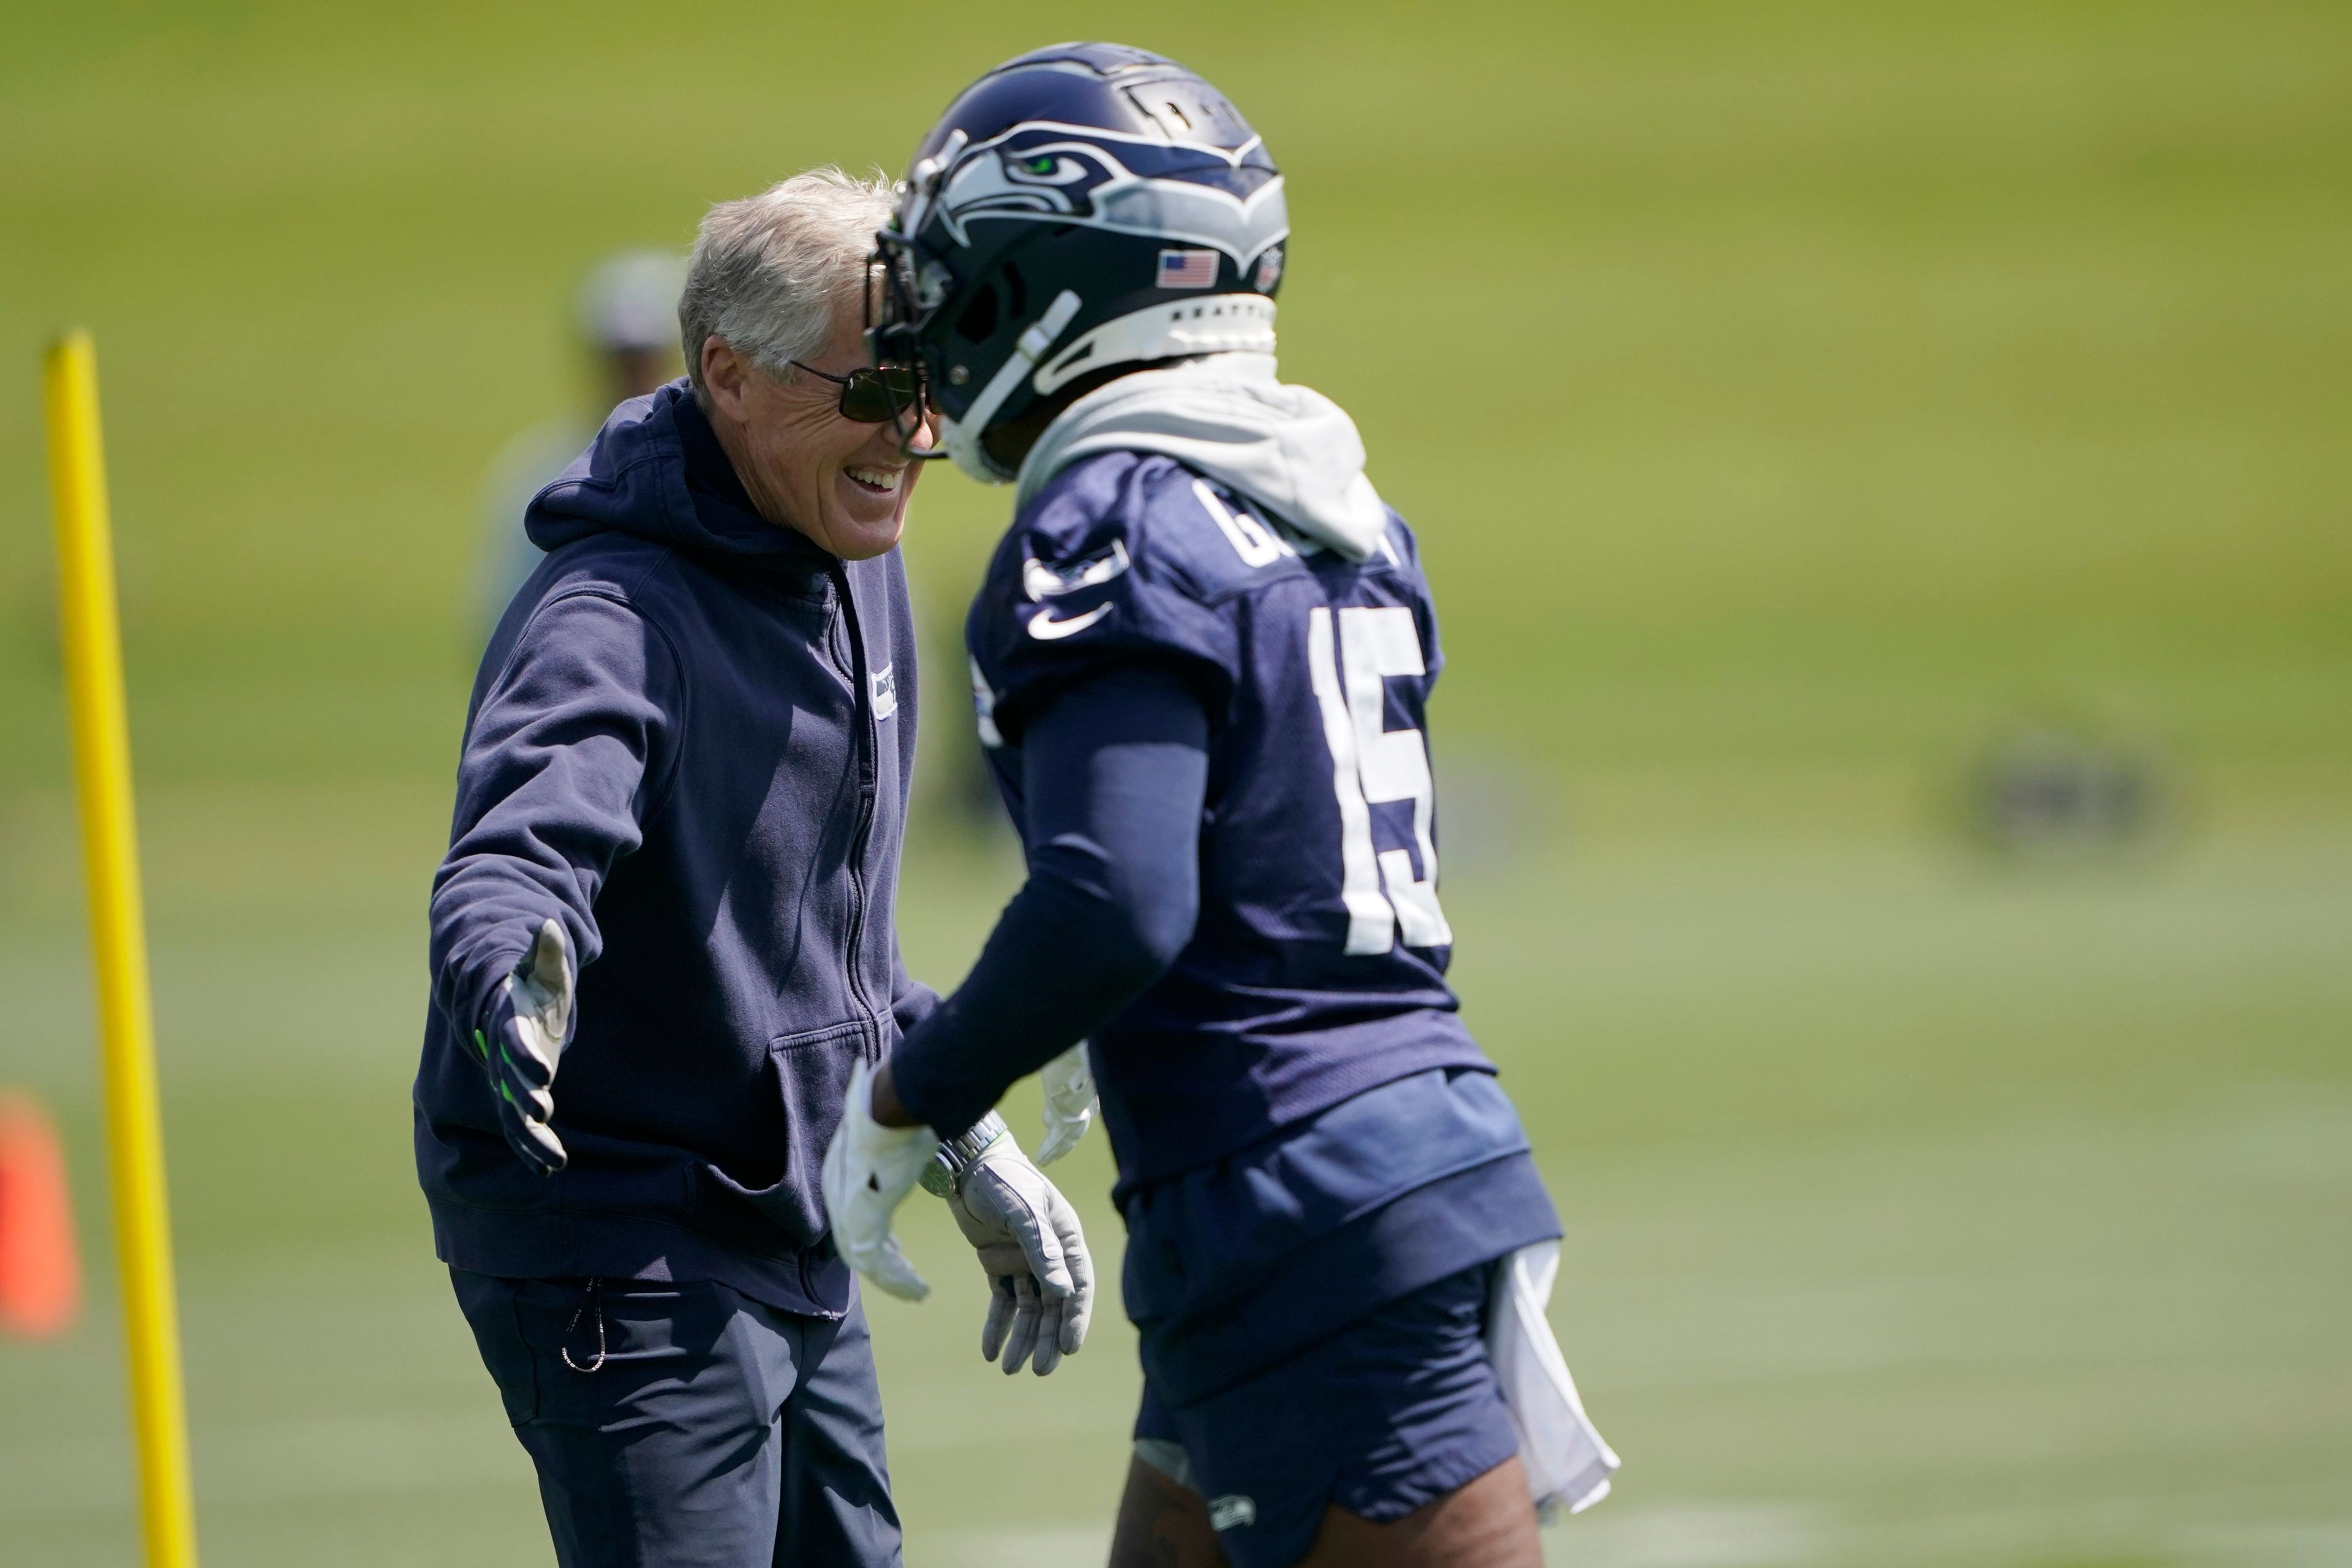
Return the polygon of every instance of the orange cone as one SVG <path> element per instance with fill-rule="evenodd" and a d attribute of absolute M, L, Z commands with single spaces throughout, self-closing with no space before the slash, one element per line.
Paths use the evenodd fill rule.
<path fill-rule="evenodd" d="M 71 1325 L 79 1303 L 79 1271 L 61 1144 L 46 1114 L 35 1101 L 20 1094 L 0 1093 L 0 1329 L 32 1337 L 58 1334 Z"/>

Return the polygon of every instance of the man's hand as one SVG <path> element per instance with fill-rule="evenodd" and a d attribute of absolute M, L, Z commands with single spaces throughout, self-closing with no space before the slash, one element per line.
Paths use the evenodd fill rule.
<path fill-rule="evenodd" d="M 940 1140 L 925 1127 L 891 1128 L 876 1121 L 872 1100 L 874 1067 L 862 1061 L 853 1069 L 843 1120 L 825 1152 L 822 1168 L 822 1190 L 836 1247 L 856 1271 L 890 1294 L 919 1301 L 929 1292 L 928 1285 L 907 1259 L 890 1228 L 894 1211 L 933 1162 Z"/>
<path fill-rule="evenodd" d="M 1028 1359 L 1041 1377 L 1052 1372 L 1065 1354 L 1075 1354 L 1085 1342 L 1094 1294 L 1091 1263 L 1077 1213 L 1049 1180 L 1024 1156 L 1009 1132 L 995 1140 L 959 1173 L 948 1200 L 958 1226 L 975 1248 L 991 1285 L 992 1299 L 982 1338 L 982 1359 L 1000 1363 L 1010 1376 Z"/>
<path fill-rule="evenodd" d="M 1097 1100 L 1086 1043 L 1082 1041 L 1046 1064 L 1040 1073 L 1045 1135 L 1034 1156 L 1037 1166 L 1050 1164 L 1074 1149 L 1088 1129 Z"/>
<path fill-rule="evenodd" d="M 572 1031 L 575 984 L 571 946 L 562 925 L 549 918 L 514 973 L 501 981 L 488 1003 L 469 1042 L 488 1074 L 503 1133 L 517 1155 L 540 1174 L 551 1176 L 566 1165 L 567 1152 L 550 1125 L 553 1113 L 551 1083 Z"/>

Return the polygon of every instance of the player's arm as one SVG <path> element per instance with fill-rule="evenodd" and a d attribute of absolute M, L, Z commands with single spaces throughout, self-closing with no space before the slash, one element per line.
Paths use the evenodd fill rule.
<path fill-rule="evenodd" d="M 572 996 L 579 968 L 602 949 L 592 902 L 615 860 L 636 847 L 656 764 L 681 704 L 667 642 L 630 607 L 598 596 L 562 598 L 541 610 L 477 709 L 460 761 L 455 835 L 436 879 L 429 916 L 434 999 L 454 1033 L 488 1074 L 502 1128 L 519 1158 L 546 1174 L 562 1167 L 566 1155 L 551 1127 L 555 1066 L 572 1031 Z"/>
<path fill-rule="evenodd" d="M 1196 688 L 1167 665 L 1130 663 L 1101 672 L 1062 694 L 1028 723 L 1021 741 L 1031 869 L 966 980 L 931 1018 L 907 1037 L 876 1078 L 876 1112 L 884 1124 L 962 1127 L 983 1116 L 1014 1080 L 1039 1068 L 1113 1016 L 1163 973 L 1191 939 L 1198 913 L 1198 840 L 1207 780 L 1210 719 Z"/>
<path fill-rule="evenodd" d="M 1019 1150 L 989 1109 L 1013 1081 L 1052 1059 L 1118 1011 L 1168 967 L 1189 941 L 1198 912 L 1197 841 L 1206 784 L 1210 724 L 1204 702 L 1183 679 L 1157 665 L 1121 665 L 1062 693 L 1024 728 L 1023 793 L 1032 868 L 963 985 L 905 1038 L 878 1072 L 856 1069 L 842 1126 L 825 1157 L 825 1190 L 835 1234 L 845 1258 L 884 1289 L 918 1297 L 926 1289 L 890 1233 L 893 1211 L 930 1163 L 940 1128 L 982 1127 L 950 1143 L 982 1142 L 984 1152 L 961 1151 L 951 1193 L 959 1226 L 979 1250 L 992 1289 L 982 1354 L 1013 1371 L 1033 1346 L 1039 1373 L 1082 1343 L 1091 1303 L 1091 1271 L 1075 1212 Z"/>

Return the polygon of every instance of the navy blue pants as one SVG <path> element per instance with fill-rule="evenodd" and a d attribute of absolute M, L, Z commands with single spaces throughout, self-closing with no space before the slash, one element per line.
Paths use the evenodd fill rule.
<path fill-rule="evenodd" d="M 455 1289 L 517 1435 L 535 1465 L 560 1568 L 781 1568 L 808 1564 L 898 1568 L 901 1530 L 889 1495 L 878 1388 L 861 1304 L 838 1321 L 777 1311 L 718 1283 L 506 1279 L 452 1268 Z"/>

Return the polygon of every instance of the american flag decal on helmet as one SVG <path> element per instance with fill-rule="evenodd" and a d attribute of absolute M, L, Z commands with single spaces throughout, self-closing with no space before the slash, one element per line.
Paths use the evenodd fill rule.
<path fill-rule="evenodd" d="M 1161 249 L 1158 258 L 1158 287 L 1164 289 L 1204 289 L 1213 287 L 1217 278 L 1219 252 L 1212 249 Z"/>

